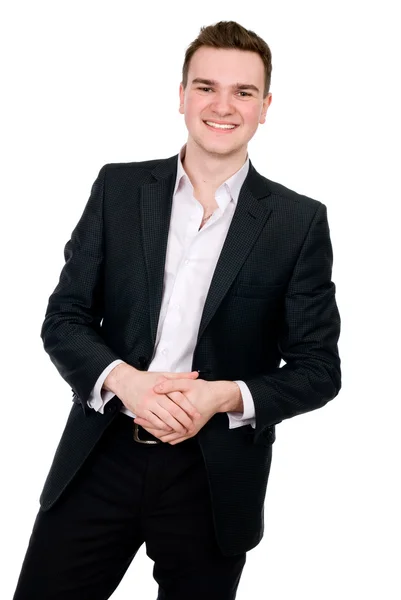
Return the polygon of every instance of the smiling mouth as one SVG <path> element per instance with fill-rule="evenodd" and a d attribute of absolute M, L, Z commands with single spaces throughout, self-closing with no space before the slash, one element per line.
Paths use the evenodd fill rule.
<path fill-rule="evenodd" d="M 206 126 L 211 130 L 217 131 L 220 132 L 224 132 L 224 133 L 233 131 L 240 125 L 236 124 L 228 123 L 221 124 L 213 122 L 214 121 L 203 121 Z"/>

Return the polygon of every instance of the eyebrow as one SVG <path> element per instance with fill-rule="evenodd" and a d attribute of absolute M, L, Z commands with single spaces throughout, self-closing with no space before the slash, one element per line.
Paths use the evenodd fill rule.
<path fill-rule="evenodd" d="M 200 78 L 196 78 L 192 80 L 192 84 L 203 84 L 209 86 L 213 86 L 217 87 L 219 83 L 214 80 Z M 238 83 L 231 86 L 233 88 L 244 90 L 246 90 L 244 89 L 256 91 L 254 92 L 259 93 L 259 89 L 254 85 L 252 84 L 248 84 Z"/>

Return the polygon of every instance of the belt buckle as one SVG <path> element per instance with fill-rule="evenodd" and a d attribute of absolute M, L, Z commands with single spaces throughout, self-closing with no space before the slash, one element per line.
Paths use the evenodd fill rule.
<path fill-rule="evenodd" d="M 134 440 L 137 442 L 144 444 L 157 444 L 161 443 L 161 440 L 142 440 L 140 439 L 138 434 L 139 430 L 139 426 L 138 424 L 134 422 Z"/>

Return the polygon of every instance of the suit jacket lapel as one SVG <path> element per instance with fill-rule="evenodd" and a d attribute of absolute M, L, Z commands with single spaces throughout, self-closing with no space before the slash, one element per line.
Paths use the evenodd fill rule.
<path fill-rule="evenodd" d="M 152 175 L 159 181 L 142 185 L 141 202 L 141 224 L 145 263 L 147 275 L 149 295 L 149 306 L 152 343 L 154 348 L 156 340 L 158 323 L 162 300 L 165 264 L 170 220 L 171 216 L 173 194 L 176 177 L 178 155 L 159 162 Z"/>
<path fill-rule="evenodd" d="M 250 163 L 249 171 L 240 192 L 235 212 L 231 223 L 216 266 L 205 302 L 200 324 L 197 340 L 199 340 L 204 331 L 230 287 L 247 257 L 271 212 L 271 207 L 259 202 L 261 189 L 256 190 L 259 176 Z M 265 182 L 263 192 L 263 197 L 268 195 Z"/>
<path fill-rule="evenodd" d="M 258 201 L 270 195 L 267 180 L 259 175 L 250 161 L 249 171 L 240 192 L 236 209 L 221 252 L 215 269 L 202 314 L 198 335 L 199 340 L 235 278 L 272 211 L 269 203 L 262 203 Z M 155 344 L 163 290 L 164 272 L 173 194 L 176 177 L 178 154 L 168 159 L 160 161 L 151 173 L 158 181 L 142 185 L 141 204 L 141 224 L 144 248 L 144 255 L 148 281 L 150 321 L 153 346 Z"/>

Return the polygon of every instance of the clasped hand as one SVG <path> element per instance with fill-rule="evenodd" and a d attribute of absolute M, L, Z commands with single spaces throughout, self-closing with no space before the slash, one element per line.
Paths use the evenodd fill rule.
<path fill-rule="evenodd" d="M 188 439 L 196 435 L 200 430 L 218 410 L 212 383 L 204 380 L 178 379 L 170 379 L 163 375 L 157 381 L 153 389 L 155 393 L 168 396 L 172 401 L 176 400 L 178 404 L 184 395 L 197 411 L 199 416 L 194 416 L 192 422 L 192 426 L 186 428 L 186 433 L 181 433 L 174 431 L 166 432 L 165 429 L 157 428 L 144 418 L 136 417 L 135 422 L 143 427 L 150 433 L 164 442 L 173 445 Z"/>

